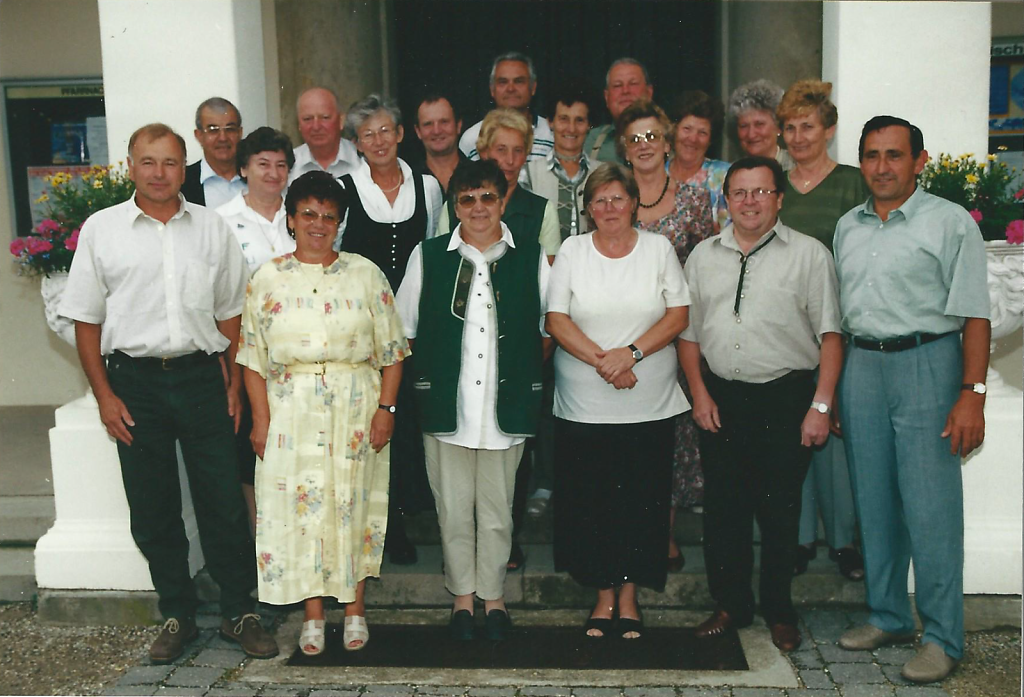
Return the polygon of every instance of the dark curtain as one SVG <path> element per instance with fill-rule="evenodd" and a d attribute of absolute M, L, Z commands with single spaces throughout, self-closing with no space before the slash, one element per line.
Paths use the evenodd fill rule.
<path fill-rule="evenodd" d="M 415 159 L 423 151 L 412 128 L 419 99 L 426 92 L 437 91 L 451 96 L 462 116 L 464 129 L 478 121 L 492 106 L 487 79 L 495 56 L 514 49 L 532 57 L 538 78 L 538 89 L 532 104 L 535 111 L 547 116 L 546 90 L 565 80 L 580 80 L 590 87 L 595 110 L 590 119 L 594 126 L 609 121 L 602 93 L 607 68 L 617 57 L 630 56 L 645 64 L 655 89 L 654 100 L 665 107 L 671 97 L 686 89 L 700 89 L 716 94 L 716 3 L 704 1 L 604 0 L 395 0 L 399 101 L 408 129 L 402 157 Z"/>

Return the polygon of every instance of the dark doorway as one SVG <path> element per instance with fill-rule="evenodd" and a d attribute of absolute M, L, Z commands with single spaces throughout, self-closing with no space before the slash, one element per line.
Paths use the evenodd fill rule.
<path fill-rule="evenodd" d="M 416 157 L 422 149 L 412 130 L 419 97 L 430 90 L 451 95 L 462 114 L 464 129 L 477 122 L 492 106 L 487 81 L 494 56 L 511 50 L 521 51 L 533 58 L 539 86 L 532 107 L 542 115 L 546 114 L 545 89 L 569 78 L 581 80 L 591 88 L 596 111 L 591 120 L 594 125 L 608 121 L 602 94 L 607 67 L 617 58 L 629 55 L 645 64 L 655 89 L 655 101 L 665 105 L 671 97 L 686 89 L 701 89 L 715 95 L 717 82 L 716 3 L 643 0 L 396 0 L 394 7 L 399 102 L 409 128 L 403 158 Z"/>

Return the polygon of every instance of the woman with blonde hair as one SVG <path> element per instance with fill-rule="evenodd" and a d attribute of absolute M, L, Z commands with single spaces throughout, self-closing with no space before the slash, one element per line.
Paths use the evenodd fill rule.
<path fill-rule="evenodd" d="M 777 115 L 788 151 L 796 163 L 788 175 L 790 185 L 779 218 L 783 223 L 800 232 L 816 238 L 831 250 L 836 225 L 840 217 L 855 206 L 864 202 L 869 194 L 859 168 L 836 163 L 827 152 L 828 142 L 833 138 L 838 118 L 837 109 L 830 99 L 832 84 L 817 80 L 803 80 L 793 84 L 785 93 L 778 107 Z M 833 438 L 814 454 L 803 489 L 798 552 L 794 574 L 799 575 L 806 571 L 809 561 L 816 556 L 817 514 L 820 510 L 832 559 L 846 578 L 858 581 L 864 578 L 863 559 L 855 547 L 856 523 L 851 485 L 842 443 Z"/>

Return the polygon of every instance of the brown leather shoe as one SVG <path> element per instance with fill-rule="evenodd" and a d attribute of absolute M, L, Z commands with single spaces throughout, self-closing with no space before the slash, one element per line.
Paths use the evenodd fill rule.
<path fill-rule="evenodd" d="M 180 620 L 176 618 L 170 618 L 165 621 L 161 632 L 149 649 L 150 661 L 155 664 L 165 664 L 173 662 L 183 654 L 186 646 L 198 636 L 198 629 L 193 618 L 184 618 Z"/>
<path fill-rule="evenodd" d="M 695 629 L 695 634 L 696 638 L 701 639 L 722 635 L 731 628 L 735 627 L 739 628 L 730 614 L 718 607 L 712 615 Z"/>
<path fill-rule="evenodd" d="M 788 652 L 796 649 L 802 644 L 802 638 L 797 626 L 790 624 L 779 623 L 770 626 L 770 631 L 773 643 L 781 652 Z"/>
<path fill-rule="evenodd" d="M 278 655 L 279 650 L 275 640 L 260 624 L 260 616 L 253 613 L 248 613 L 236 619 L 223 619 L 220 629 L 220 636 L 227 640 L 237 642 L 248 656 L 263 659 L 270 658 Z"/>

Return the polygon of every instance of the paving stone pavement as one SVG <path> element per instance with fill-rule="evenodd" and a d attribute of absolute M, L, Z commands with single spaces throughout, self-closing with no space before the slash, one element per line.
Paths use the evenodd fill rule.
<path fill-rule="evenodd" d="M 299 685 L 243 682 L 238 680 L 239 669 L 249 661 L 235 643 L 223 640 L 216 634 L 219 623 L 214 606 L 203 606 L 199 619 L 200 636 L 174 665 L 151 666 L 146 657 L 106 689 L 106 695 L 185 695 L 189 697 L 611 697 L 949 697 L 949 693 L 939 685 L 914 685 L 900 677 L 901 666 L 915 655 L 915 648 L 910 645 L 884 647 L 872 652 L 846 652 L 834 643 L 844 630 L 866 620 L 863 611 L 827 609 L 803 609 L 802 614 L 804 644 L 788 657 L 800 682 L 798 688 L 752 687 L 637 686 L 618 688 L 587 686 L 523 686 L 519 687 L 349 684 Z M 270 628 L 283 619 L 283 614 L 272 609 L 262 609 L 263 621 Z"/>

